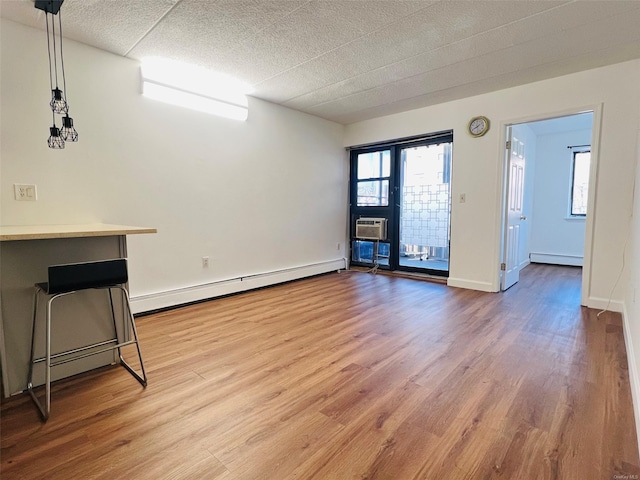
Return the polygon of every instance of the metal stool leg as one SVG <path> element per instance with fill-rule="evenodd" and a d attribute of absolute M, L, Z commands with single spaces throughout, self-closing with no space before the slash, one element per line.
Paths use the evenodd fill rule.
<path fill-rule="evenodd" d="M 129 298 L 127 290 L 121 286 L 115 286 L 108 289 L 109 293 L 112 317 L 114 325 L 114 330 L 116 338 L 118 337 L 117 327 L 115 317 L 115 311 L 113 303 L 112 288 L 118 288 L 122 293 L 127 309 L 127 314 L 129 325 L 127 325 L 127 319 L 124 320 L 124 325 L 127 330 L 130 326 L 134 336 L 134 341 L 140 363 L 141 375 L 134 370 L 123 358 L 121 349 L 118 345 L 117 349 L 120 363 L 143 387 L 147 387 L 147 377 L 143 361 L 134 318 L 132 312 Z"/>
<path fill-rule="evenodd" d="M 31 397 L 38 409 L 43 421 L 47 421 L 50 413 L 51 385 L 51 319 L 52 303 L 59 295 L 51 297 L 47 303 L 45 331 L 45 402 L 44 407 L 36 395 L 33 386 L 33 367 L 36 362 L 35 355 L 35 343 L 38 300 L 39 294 L 42 290 L 37 287 L 34 297 L 34 308 L 32 334 L 31 356 L 28 379 L 27 387 Z"/>
<path fill-rule="evenodd" d="M 28 391 L 38 410 L 43 420 L 46 421 L 48 417 L 49 412 L 44 409 L 37 397 L 34 391 L 33 382 L 33 373 L 35 362 L 35 348 L 36 326 L 38 309 L 39 297 L 42 291 L 40 287 L 36 287 L 34 293 L 34 300 L 32 328 L 31 348 L 27 387 Z"/>
<path fill-rule="evenodd" d="M 38 305 L 39 294 L 41 289 L 37 286 L 34 291 L 33 309 L 32 326 L 31 343 L 30 358 L 30 362 L 28 374 L 28 379 L 27 386 L 30 391 L 32 388 L 33 370 L 35 355 L 35 343 L 36 321 Z"/>

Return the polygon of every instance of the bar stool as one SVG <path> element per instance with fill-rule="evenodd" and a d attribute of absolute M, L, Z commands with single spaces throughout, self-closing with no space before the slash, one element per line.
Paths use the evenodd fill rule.
<path fill-rule="evenodd" d="M 148 384 L 143 362 L 134 318 L 131 309 L 129 295 L 124 286 L 128 280 L 128 276 L 126 258 L 100 261 L 48 266 L 48 282 L 35 284 L 31 350 L 31 359 L 29 370 L 27 388 L 40 413 L 43 421 L 47 421 L 50 413 L 51 381 L 51 368 L 66 363 L 117 349 L 120 363 L 144 388 Z M 52 307 L 56 299 L 87 289 L 105 289 L 108 293 L 114 332 L 113 338 L 86 346 L 52 354 L 51 349 Z M 36 321 L 38 312 L 38 301 L 41 294 L 49 296 L 46 313 L 45 357 L 35 358 Z M 133 334 L 133 340 L 119 339 L 117 330 L 112 289 L 120 290 L 127 310 L 125 322 L 125 338 L 130 328 Z M 33 379 L 34 365 L 45 361 L 45 402 L 44 407 L 34 392 Z M 121 348 L 135 343 L 140 364 L 141 374 L 135 371 L 123 358 Z"/>

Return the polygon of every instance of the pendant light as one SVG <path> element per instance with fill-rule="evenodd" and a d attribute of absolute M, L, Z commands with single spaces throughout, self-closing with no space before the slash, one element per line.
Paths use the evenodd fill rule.
<path fill-rule="evenodd" d="M 78 134 L 73 125 L 73 119 L 67 115 L 62 118 L 63 124 L 61 131 L 61 136 L 65 141 L 74 142 L 78 142 Z"/>
<path fill-rule="evenodd" d="M 68 113 L 68 105 L 63 97 L 63 93 L 56 85 L 56 88 L 52 90 L 52 98 L 49 105 L 54 113 L 62 114 L 63 113 Z"/>
<path fill-rule="evenodd" d="M 49 104 L 53 114 L 53 125 L 50 129 L 50 135 L 48 141 L 49 148 L 58 149 L 64 148 L 66 142 L 78 142 L 78 134 L 74 127 L 73 120 L 69 115 L 69 107 L 67 93 L 62 40 L 62 25 L 60 8 L 64 0 L 36 0 L 35 7 L 45 12 L 49 69 L 51 96 Z M 59 88 L 58 79 L 58 56 L 60 60 L 60 69 L 62 77 L 62 89 Z M 56 127 L 55 114 L 62 115 L 62 129 Z M 56 34 L 55 15 L 58 15 L 59 35 L 59 43 L 56 42 Z"/>
<path fill-rule="evenodd" d="M 48 144 L 49 148 L 56 149 L 65 149 L 65 142 L 61 135 L 60 131 L 54 124 L 53 127 L 50 127 L 50 135 L 48 140 Z"/>

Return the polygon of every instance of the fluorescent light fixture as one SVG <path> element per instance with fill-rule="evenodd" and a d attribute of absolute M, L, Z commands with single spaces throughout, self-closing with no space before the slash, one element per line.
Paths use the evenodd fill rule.
<path fill-rule="evenodd" d="M 219 116 L 236 120 L 245 121 L 248 117 L 248 108 L 244 106 L 235 105 L 200 95 L 180 90 L 173 87 L 158 84 L 144 79 L 143 84 L 143 94 L 149 98 L 171 104 Z"/>
<path fill-rule="evenodd" d="M 142 60 L 143 94 L 148 97 L 168 103 L 228 118 L 245 121 L 248 116 L 248 104 L 246 95 L 249 86 L 226 76 L 220 75 L 200 67 L 170 60 L 155 57 Z"/>

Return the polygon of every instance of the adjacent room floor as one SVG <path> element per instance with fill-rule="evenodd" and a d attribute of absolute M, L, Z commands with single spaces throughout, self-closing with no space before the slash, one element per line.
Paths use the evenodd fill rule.
<path fill-rule="evenodd" d="M 246 480 L 325 479 L 595 479 L 632 478 L 640 472 L 621 315 L 580 308 L 580 268 L 531 265 L 522 272 L 520 282 L 503 294 L 490 294 L 398 277 L 357 272 L 335 273 L 138 318 L 138 325 L 150 385 L 144 390 L 123 368 L 106 368 L 54 384 L 51 419 L 43 425 L 27 395 L 3 400 L 1 414 L 1 479 L 241 479 Z"/>

